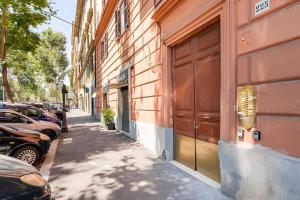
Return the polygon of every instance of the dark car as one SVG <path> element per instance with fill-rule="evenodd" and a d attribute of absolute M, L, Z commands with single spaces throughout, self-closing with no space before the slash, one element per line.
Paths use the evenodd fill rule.
<path fill-rule="evenodd" d="M 63 112 L 62 110 L 58 110 L 55 106 L 55 109 L 52 104 L 46 103 L 44 103 L 43 106 L 43 110 L 45 110 L 51 113 L 55 114 L 55 115 L 61 122 L 63 119 Z M 40 106 L 35 104 L 30 104 L 39 108 L 40 108 Z"/>
<path fill-rule="evenodd" d="M 50 139 L 47 135 L 34 131 L 25 129 L 21 129 L 10 127 L 11 126 L 0 125 L 0 153 L 5 155 L 14 157 L 18 159 L 26 162 L 32 165 L 36 163 L 39 159 L 46 155 L 49 149 L 51 143 Z"/>
<path fill-rule="evenodd" d="M 33 106 L 41 109 L 45 109 L 44 105 L 40 103 L 25 103 L 25 104 Z"/>
<path fill-rule="evenodd" d="M 0 200 L 34 200 L 32 199 L 41 200 L 51 200 L 51 189 L 47 182 L 41 177 L 36 168 L 26 163 L 10 157 L 0 155 L 0 189 L 1 187 L 0 196 Z"/>
<path fill-rule="evenodd" d="M 37 120 L 48 121 L 54 123 L 61 127 L 62 125 L 61 121 L 59 120 L 55 114 L 43 110 L 34 106 L 23 104 L 2 104 L 1 106 L 0 104 L 0 109 L 10 109 L 20 113 L 29 117 L 33 119 L 39 121 Z"/>

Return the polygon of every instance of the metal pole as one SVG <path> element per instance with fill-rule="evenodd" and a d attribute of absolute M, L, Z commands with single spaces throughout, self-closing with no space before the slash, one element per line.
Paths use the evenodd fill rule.
<path fill-rule="evenodd" d="M 63 107 L 63 117 L 62 128 L 62 132 L 68 132 L 68 128 L 67 124 L 66 115 L 65 102 L 66 104 L 65 99 L 65 97 L 67 93 L 68 93 L 65 85 L 63 83 L 62 91 Z"/>

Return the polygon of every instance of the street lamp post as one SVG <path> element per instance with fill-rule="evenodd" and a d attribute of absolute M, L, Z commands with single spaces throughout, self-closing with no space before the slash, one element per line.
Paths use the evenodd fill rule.
<path fill-rule="evenodd" d="M 63 117 L 62 128 L 62 132 L 68 132 L 68 129 L 66 117 L 66 106 L 65 97 L 68 92 L 68 91 L 65 84 L 64 83 L 62 87 L 62 91 L 63 107 Z"/>

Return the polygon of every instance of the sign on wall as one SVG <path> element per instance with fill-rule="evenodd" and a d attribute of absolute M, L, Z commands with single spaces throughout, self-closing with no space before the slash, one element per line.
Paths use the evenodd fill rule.
<path fill-rule="evenodd" d="M 255 4 L 255 16 L 256 16 L 263 13 L 264 12 L 270 9 L 270 0 L 261 0 Z"/>

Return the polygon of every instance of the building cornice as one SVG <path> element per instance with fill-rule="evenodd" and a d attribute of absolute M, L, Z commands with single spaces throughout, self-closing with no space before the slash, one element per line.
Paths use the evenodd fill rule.
<path fill-rule="evenodd" d="M 158 21 L 163 17 L 176 5 L 181 1 L 179 0 L 163 0 L 158 6 L 155 10 L 155 12 L 152 17 L 155 21 Z"/>
<path fill-rule="evenodd" d="M 118 2 L 118 0 L 108 0 L 106 4 L 102 13 L 101 16 L 99 23 L 97 27 L 95 39 L 95 40 L 97 44 L 102 37 L 103 36 L 107 26 L 114 12 L 114 10 Z"/>
<path fill-rule="evenodd" d="M 79 32 L 79 28 L 81 19 L 82 12 L 83 0 L 78 0 L 77 3 L 76 8 L 75 23 L 76 26 L 74 31 L 74 35 L 77 36 L 78 36 Z"/>

